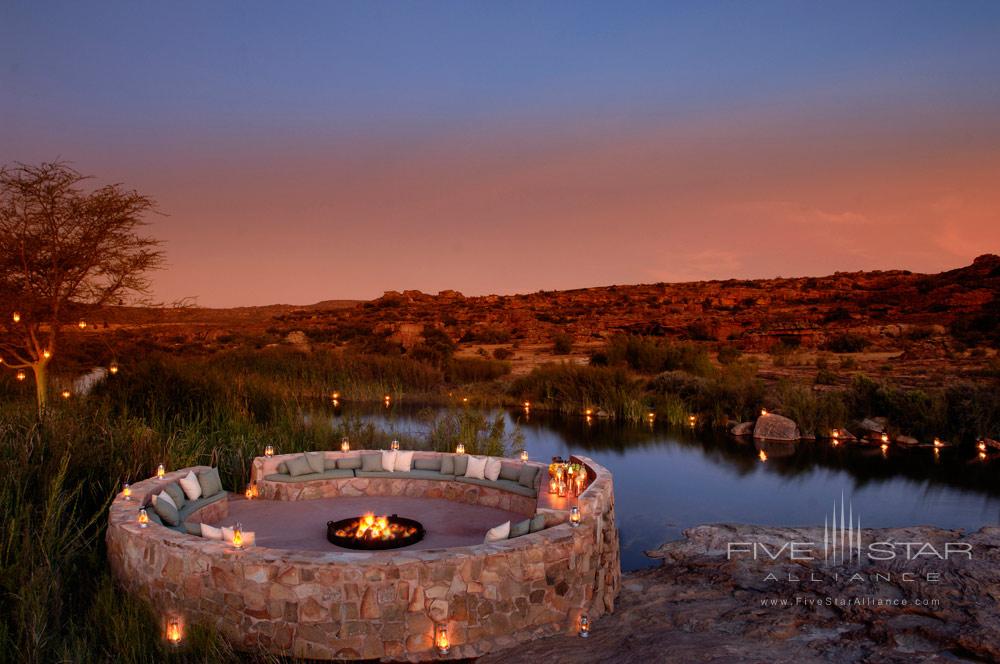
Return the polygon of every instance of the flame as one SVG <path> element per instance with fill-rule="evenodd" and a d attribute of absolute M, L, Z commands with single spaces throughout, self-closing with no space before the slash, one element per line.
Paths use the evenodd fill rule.
<path fill-rule="evenodd" d="M 768 458 L 767 454 L 764 450 L 760 450 L 759 455 L 758 455 L 761 462 L 766 462 Z"/>
<path fill-rule="evenodd" d="M 416 528 L 409 527 L 394 523 L 390 523 L 387 516 L 376 516 L 372 513 L 367 513 L 345 528 L 336 532 L 338 537 L 352 537 L 356 539 L 379 540 L 393 540 L 399 537 L 410 537 L 416 533 Z"/>
<path fill-rule="evenodd" d="M 243 540 L 242 531 L 239 529 L 234 529 L 233 538 L 233 544 L 235 548 L 241 548 L 243 544 Z"/>
<path fill-rule="evenodd" d="M 167 629 L 167 639 L 170 643 L 175 645 L 179 644 L 182 639 L 182 633 L 179 622 L 175 620 L 170 622 Z"/>

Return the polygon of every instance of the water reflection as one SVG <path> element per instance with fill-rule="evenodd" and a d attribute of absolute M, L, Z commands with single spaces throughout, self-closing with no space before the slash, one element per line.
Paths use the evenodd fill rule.
<path fill-rule="evenodd" d="M 642 552 L 681 535 L 682 529 L 704 523 L 755 523 L 773 525 L 817 525 L 842 493 L 851 500 L 865 527 L 920 525 L 973 529 L 1000 522 L 1000 486 L 994 481 L 1000 462 L 983 463 L 973 450 L 889 449 L 823 442 L 788 444 L 755 442 L 690 428 L 670 429 L 656 423 L 631 426 L 600 419 L 568 418 L 532 410 L 517 409 L 504 412 L 509 425 L 519 425 L 531 458 L 543 460 L 579 452 L 608 467 L 615 475 L 617 519 L 621 530 L 623 568 L 631 569 L 651 564 Z M 334 409 L 327 403 L 330 417 L 354 417 L 405 436 L 420 437 L 429 427 L 418 406 L 399 403 L 373 408 L 341 403 Z"/>

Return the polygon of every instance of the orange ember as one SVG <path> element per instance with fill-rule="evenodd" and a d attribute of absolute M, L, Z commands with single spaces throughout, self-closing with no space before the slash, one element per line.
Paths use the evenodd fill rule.
<path fill-rule="evenodd" d="M 376 540 L 394 540 L 398 538 L 413 536 L 416 532 L 416 528 L 406 526 L 395 523 L 390 523 L 387 516 L 376 516 L 372 513 L 368 513 L 344 527 L 336 531 L 337 537 L 347 537 L 371 541 Z"/>

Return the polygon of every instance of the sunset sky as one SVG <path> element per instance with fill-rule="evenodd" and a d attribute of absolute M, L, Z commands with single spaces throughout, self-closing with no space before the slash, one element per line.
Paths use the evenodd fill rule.
<path fill-rule="evenodd" d="M 817 275 L 842 270 L 902 268 L 931 272 L 967 264 L 979 253 L 1000 253 L 1000 2 L 714 2 L 710 3 L 330 2 L 37 2 L 6 0 L 0 4 L 0 163 L 65 159 L 100 183 L 120 181 L 156 198 L 162 215 L 151 219 L 150 233 L 165 240 L 169 269 L 155 276 L 156 296 L 167 301 L 191 295 L 207 307 L 376 297 L 386 289 L 459 290 L 467 294 L 508 293 L 614 284 L 718 278 Z"/>

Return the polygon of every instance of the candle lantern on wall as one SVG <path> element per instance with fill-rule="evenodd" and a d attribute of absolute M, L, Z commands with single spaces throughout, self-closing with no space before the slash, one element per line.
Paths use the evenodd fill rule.
<path fill-rule="evenodd" d="M 178 620 L 174 619 L 169 622 L 167 629 L 167 640 L 174 646 L 178 646 L 182 639 L 182 631 Z"/>
<path fill-rule="evenodd" d="M 465 446 L 463 443 L 459 443 L 456 447 L 456 454 L 463 455 L 466 451 Z"/>
<path fill-rule="evenodd" d="M 131 489 L 129 483 L 125 482 L 123 485 L 122 493 L 125 500 L 131 500 Z"/>
<path fill-rule="evenodd" d="M 344 452 L 349 452 L 350 450 L 350 445 L 349 441 L 347 437 L 342 438 L 341 447 L 341 451 Z"/>
<path fill-rule="evenodd" d="M 138 523 L 141 528 L 147 528 L 149 521 L 149 517 L 146 508 L 140 508 L 138 513 L 137 520 Z"/>
<path fill-rule="evenodd" d="M 580 510 L 578 506 L 574 506 L 571 508 L 570 519 L 570 525 L 573 527 L 578 527 L 581 522 L 581 514 Z"/>
<path fill-rule="evenodd" d="M 440 624 L 436 626 L 435 632 L 435 646 L 439 655 L 447 655 L 450 651 L 450 641 L 448 635 L 446 626 Z"/>
<path fill-rule="evenodd" d="M 589 618 L 587 614 L 581 614 L 579 621 L 579 629 L 578 633 L 581 638 L 588 638 L 590 634 L 590 629 L 591 627 Z"/>
<path fill-rule="evenodd" d="M 265 457 L 269 458 L 274 456 L 274 449 L 273 445 L 267 445 L 264 450 L 264 453 Z"/>
<path fill-rule="evenodd" d="M 527 451 L 528 450 L 522 450 L 520 454 L 520 460 L 523 462 L 527 462 L 529 459 L 529 455 Z"/>
<path fill-rule="evenodd" d="M 164 464 L 160 463 L 158 466 L 156 475 L 158 479 L 163 479 L 165 475 L 165 468 Z"/>
<path fill-rule="evenodd" d="M 391 450 L 398 451 L 400 448 L 399 441 L 394 439 L 391 443 Z"/>

